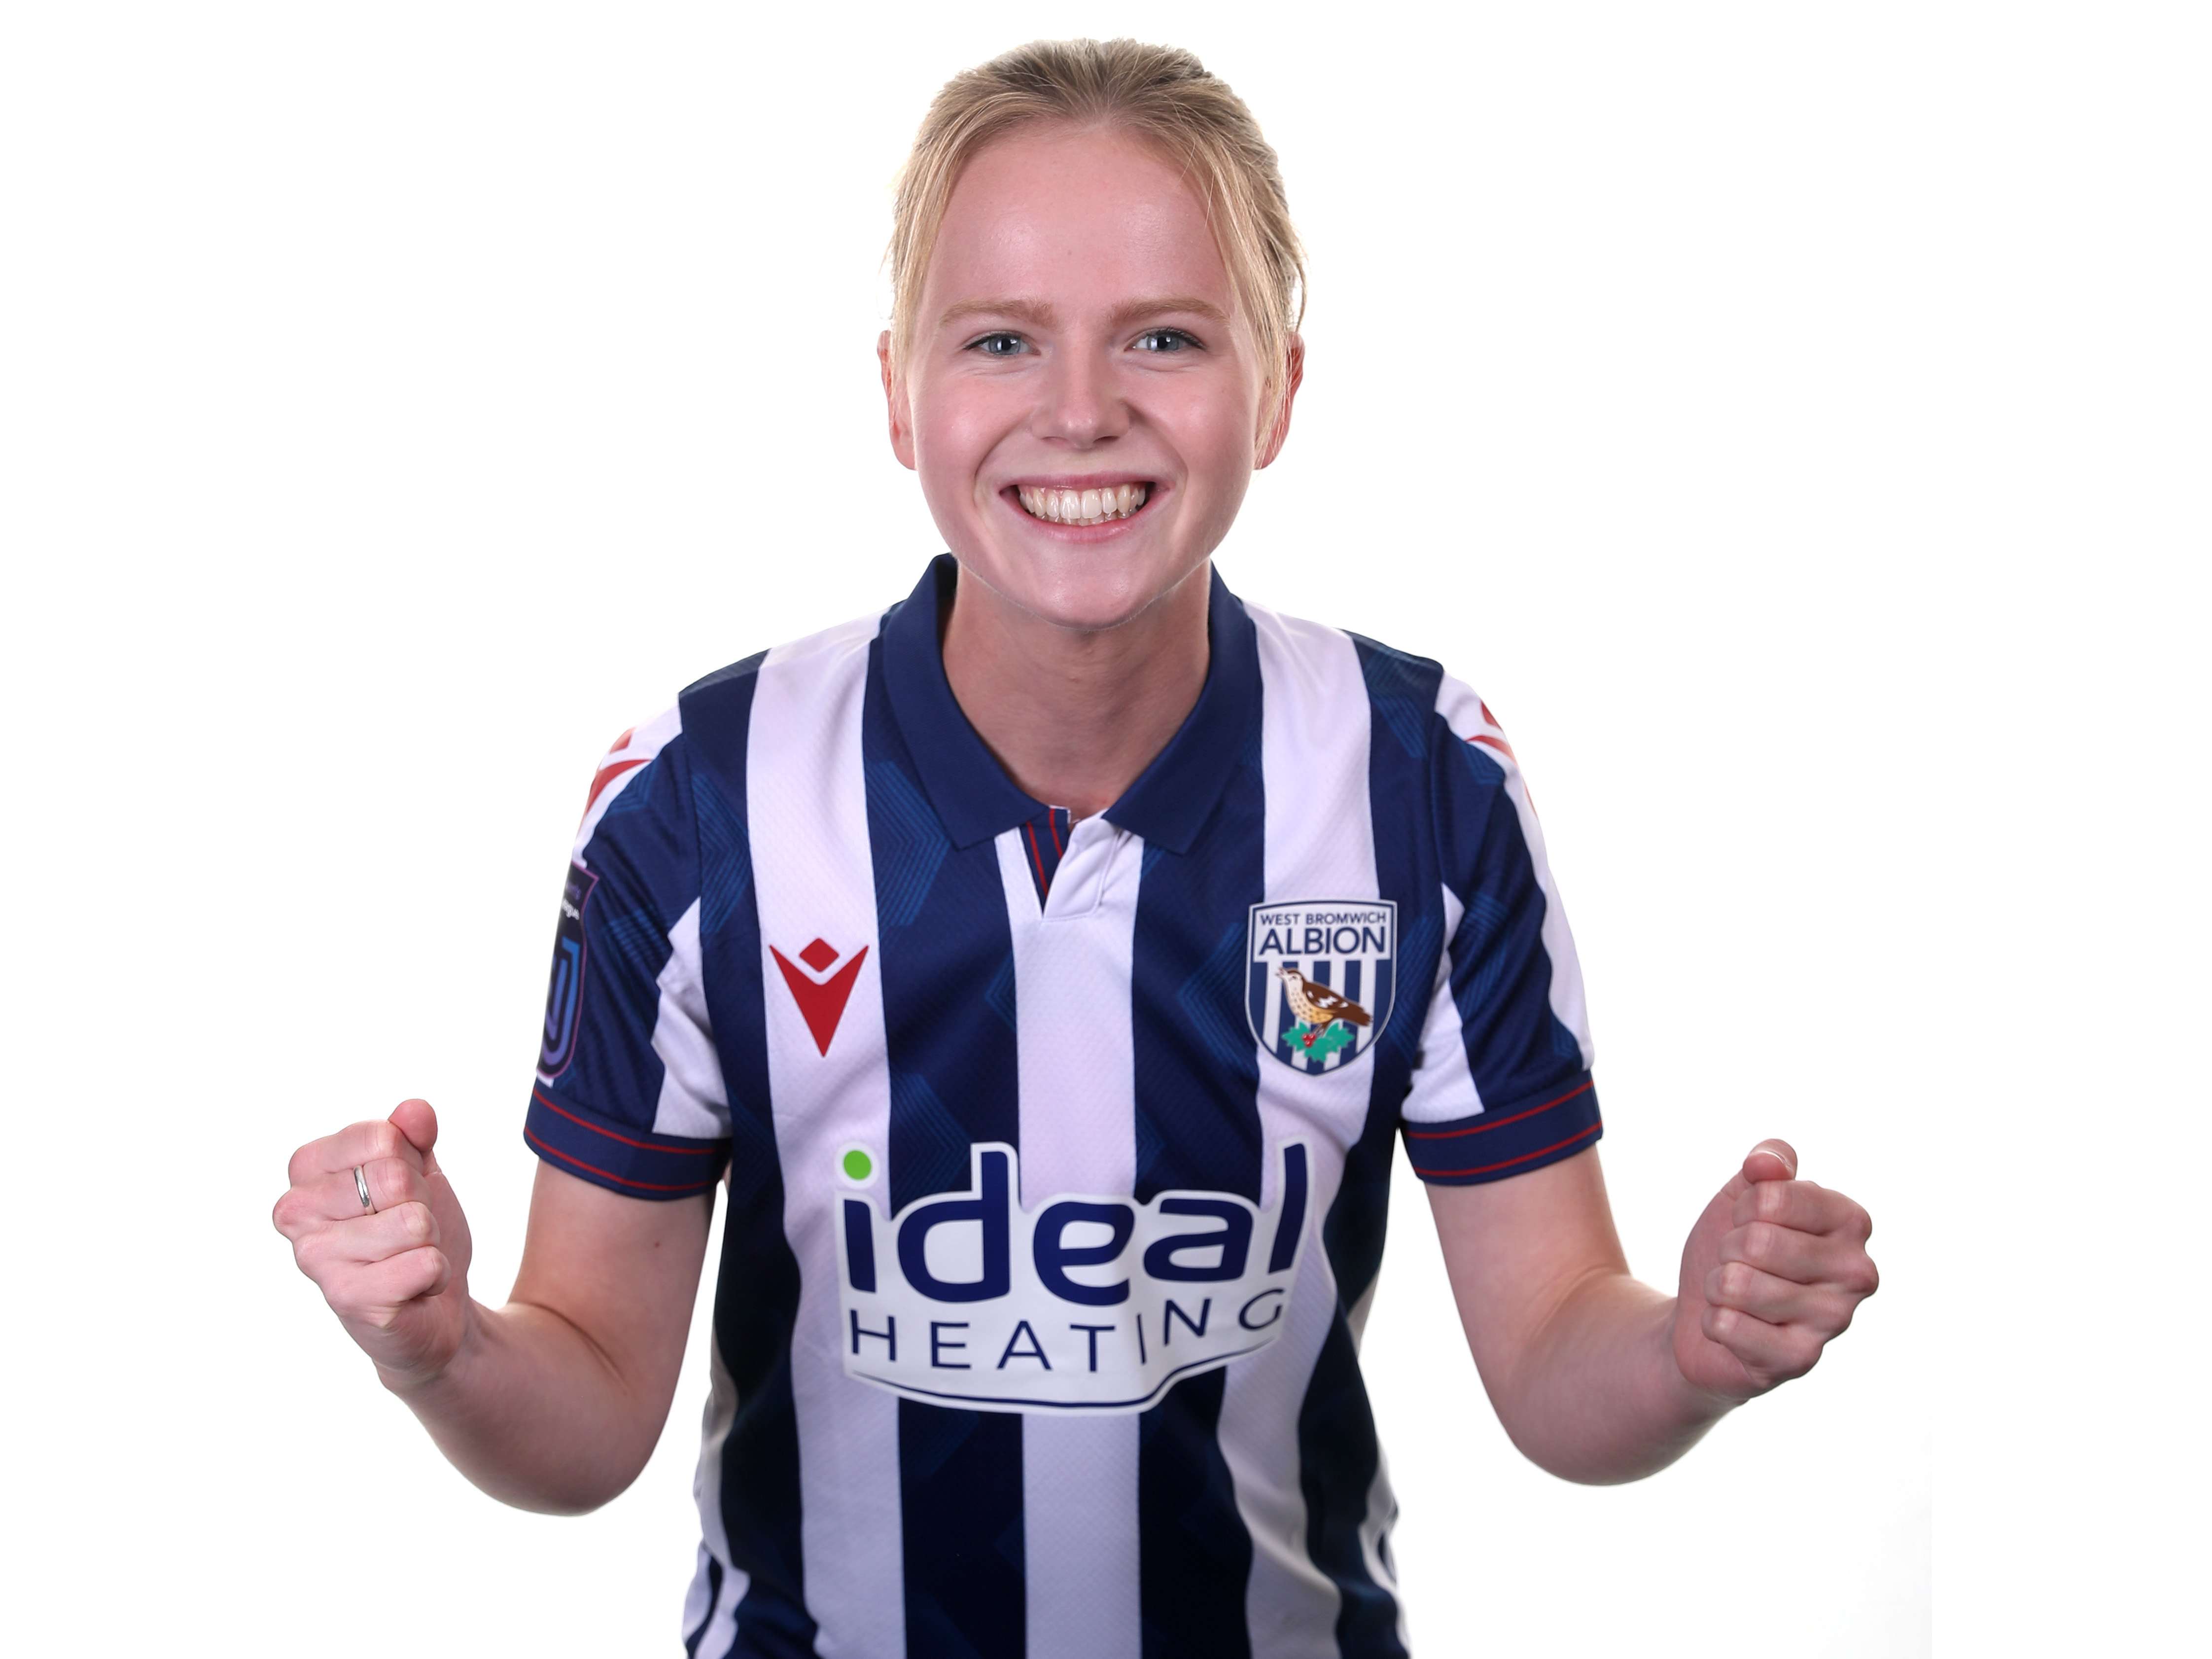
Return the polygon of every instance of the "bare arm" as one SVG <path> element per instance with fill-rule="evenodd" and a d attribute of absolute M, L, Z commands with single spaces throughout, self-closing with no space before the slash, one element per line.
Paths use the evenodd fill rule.
<path fill-rule="evenodd" d="M 410 1407 L 451 1462 L 483 1490 L 517 1507 L 556 1513 L 583 1513 L 618 1496 L 641 1472 L 661 1434 L 676 1386 L 711 1222 L 710 1196 L 655 1203 L 621 1196 L 541 1163 L 536 1176 L 524 1257 L 507 1304 L 496 1310 L 472 1302 L 467 1333 L 449 1365 L 423 1376 L 379 1367 L 386 1384 Z"/>
<path fill-rule="evenodd" d="M 1763 1142 L 1705 1209 L 1685 1247 L 1679 1293 L 1671 1297 L 1630 1277 L 1613 1225 L 1595 1149 L 1510 1180 L 1469 1187 L 1431 1186 L 1431 1202 L 1464 1329 L 1485 1386 L 1510 1438 L 1532 1461 L 1562 1478 L 1595 1484 L 1637 1480 L 1673 1462 L 1732 1407 L 1809 1369 L 1878 1281 L 1863 1245 L 1871 1226 L 1863 1210 L 1844 1196 L 1794 1179 L 1796 1156 L 1783 1142 Z"/>
<path fill-rule="evenodd" d="M 363 1123 L 300 1149 L 274 1219 L 352 1336 L 373 1358 L 386 1387 L 409 1404 L 448 1458 L 478 1487 L 517 1507 L 562 1514 L 590 1510 L 621 1492 L 645 1466 L 665 1421 L 702 1271 L 712 1207 L 708 1196 L 659 1203 L 628 1199 L 540 1164 L 522 1265 L 507 1306 L 489 1309 L 468 1296 L 469 1236 L 465 1218 L 434 1158 L 435 1117 L 425 1103 L 409 1101 L 386 1123 Z M 352 1171 L 357 1164 L 370 1186 L 374 1213 L 361 1206 Z"/>

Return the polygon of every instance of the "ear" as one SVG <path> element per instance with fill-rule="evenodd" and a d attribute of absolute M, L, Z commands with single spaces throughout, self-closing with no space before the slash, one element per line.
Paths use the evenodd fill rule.
<path fill-rule="evenodd" d="M 902 378 L 895 374 L 892 362 L 890 333 L 887 329 L 879 335 L 878 351 L 882 382 L 886 399 L 890 440 L 896 457 L 909 470 L 915 470 L 915 461 L 908 405 Z"/>
<path fill-rule="evenodd" d="M 1293 403 L 1303 380 L 1304 349 L 1302 336 L 1293 333 L 1289 337 L 1285 374 L 1279 400 L 1271 428 L 1266 434 L 1255 462 L 1256 468 L 1264 469 L 1276 459 L 1286 441 L 1291 422 Z"/>

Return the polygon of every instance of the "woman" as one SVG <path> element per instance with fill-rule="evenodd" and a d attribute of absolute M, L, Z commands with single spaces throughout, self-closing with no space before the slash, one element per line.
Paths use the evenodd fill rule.
<path fill-rule="evenodd" d="M 896 313 L 879 348 L 893 452 L 916 474 L 948 547 L 903 604 L 713 674 L 617 744 L 595 777 L 568 879 L 527 1139 L 541 1158 L 523 1268 L 504 1308 L 469 1298 L 467 1224 L 434 1160 L 435 1117 L 420 1100 L 301 1149 L 276 1219 L 351 1334 L 468 1478 L 511 1504 L 571 1512 L 606 1502 L 643 1468 L 672 1398 L 718 1182 L 729 1190 L 701 1496 L 704 1540 L 684 1628 L 697 1654 L 1402 1653 L 1388 1537 L 1394 1507 L 1358 1368 L 1356 1337 L 1380 1263 L 1394 1139 L 1428 1182 L 1465 1329 L 1493 1406 L 1525 1453 L 1566 1479 L 1630 1480 L 1671 1462 L 1732 1406 L 1809 1368 L 1875 1283 L 1862 1209 L 1806 1182 L 1782 1142 L 1756 1148 L 1692 1228 L 1674 1297 L 1629 1279 L 1607 1209 L 1577 968 L 1512 751 L 1479 699 L 1432 664 L 1234 599 L 1210 568 L 1255 471 L 1280 453 L 1301 380 L 1300 258 L 1273 157 L 1240 100 L 1186 53 L 1121 41 L 1030 46 L 953 80 L 932 106 L 902 179 L 892 254 Z"/>

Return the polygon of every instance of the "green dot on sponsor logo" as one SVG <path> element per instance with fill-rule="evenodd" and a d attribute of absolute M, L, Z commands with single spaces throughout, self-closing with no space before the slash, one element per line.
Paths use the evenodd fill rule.
<path fill-rule="evenodd" d="M 866 1180 L 872 1172 L 872 1165 L 871 1159 L 864 1151 L 854 1148 L 844 1155 L 842 1166 L 848 1177 L 856 1182 Z"/>

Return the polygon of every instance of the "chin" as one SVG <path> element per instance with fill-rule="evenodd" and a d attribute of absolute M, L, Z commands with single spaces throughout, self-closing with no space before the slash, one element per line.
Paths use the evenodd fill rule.
<path fill-rule="evenodd" d="M 993 547 L 981 558 L 954 547 L 964 574 L 1012 608 L 1053 626 L 1077 631 L 1103 631 L 1134 622 L 1196 574 L 1203 578 L 1206 560 L 1174 562 L 1183 568 L 1162 570 L 1153 560 L 1136 570 L 1121 564 L 1111 546 L 1054 551 L 1041 557 L 1036 549 Z"/>
<path fill-rule="evenodd" d="M 1182 586 L 1191 574 L 1203 574 L 1203 560 L 1196 571 L 1164 581 L 1132 585 L 1117 582 L 1073 581 L 1037 595 L 1037 604 L 1025 607 L 1039 617 L 1060 627 L 1085 631 L 1103 631 L 1124 626 L 1144 616 Z"/>

